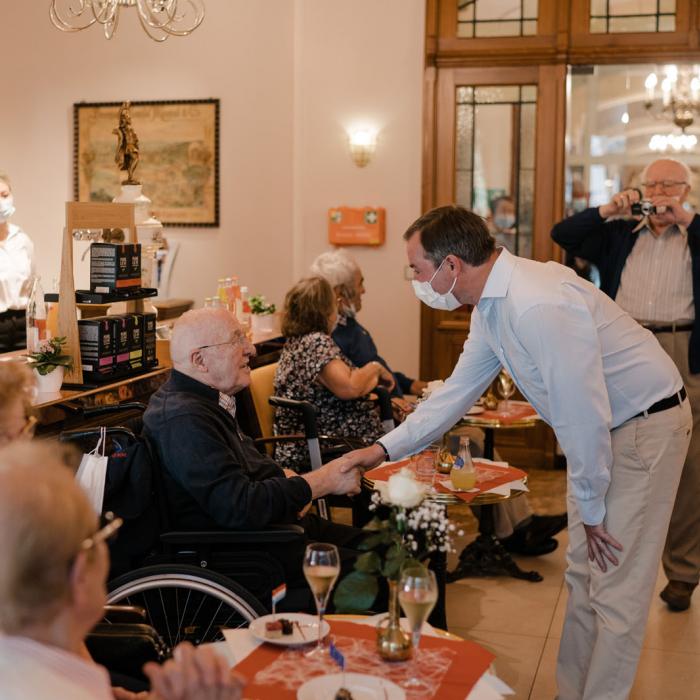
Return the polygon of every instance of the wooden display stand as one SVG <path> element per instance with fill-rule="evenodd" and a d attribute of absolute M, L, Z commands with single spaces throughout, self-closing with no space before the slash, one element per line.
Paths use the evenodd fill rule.
<path fill-rule="evenodd" d="M 65 352 L 73 357 L 73 369 L 65 373 L 64 383 L 83 384 L 83 376 L 78 325 L 73 264 L 73 231 L 80 229 L 120 228 L 128 232 L 127 243 L 137 243 L 137 233 L 135 221 L 135 209 L 133 204 L 66 202 L 66 225 L 64 229 L 59 290 L 58 327 L 60 336 L 66 337 Z M 143 312 L 143 299 L 126 301 L 127 313 Z"/>

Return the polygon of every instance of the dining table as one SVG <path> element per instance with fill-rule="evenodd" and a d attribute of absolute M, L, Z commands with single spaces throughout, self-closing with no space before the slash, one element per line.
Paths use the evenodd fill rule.
<path fill-rule="evenodd" d="M 288 646 L 262 640 L 248 628 L 223 629 L 225 640 L 212 645 L 247 682 L 242 696 L 247 700 L 291 700 L 304 694 L 296 694 L 304 684 L 317 677 L 341 672 L 329 653 L 320 658 L 306 655 L 309 645 Z M 514 693 L 496 674 L 494 654 L 477 643 L 424 623 L 416 662 L 419 675 L 429 682 L 432 690 L 419 697 L 440 700 L 498 700 Z M 411 675 L 414 670 L 413 661 L 391 662 L 382 660 L 376 649 L 376 627 L 383 614 L 371 616 L 359 615 L 329 615 L 324 618 L 329 623 L 330 631 L 324 643 L 328 649 L 331 641 L 344 657 L 344 671 L 349 674 L 358 673 L 376 678 L 378 687 L 386 684 L 383 697 L 395 697 L 389 691 Z M 403 617 L 401 626 L 408 632 L 408 621 Z M 408 692 L 405 697 L 410 699 L 415 696 Z"/>

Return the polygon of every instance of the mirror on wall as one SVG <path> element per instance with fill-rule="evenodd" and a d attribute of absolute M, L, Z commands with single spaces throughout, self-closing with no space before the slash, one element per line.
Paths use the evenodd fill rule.
<path fill-rule="evenodd" d="M 565 204 L 568 212 L 581 205 L 584 196 L 589 206 L 598 206 L 610 200 L 611 196 L 622 188 L 639 185 L 641 172 L 646 165 L 657 158 L 666 156 L 682 160 L 690 167 L 694 174 L 689 201 L 694 208 L 700 204 L 700 112 L 696 113 L 692 107 L 693 100 L 700 108 L 700 66 L 640 64 L 636 65 L 570 66 L 567 81 L 566 196 Z M 690 106 L 680 105 L 683 99 L 689 100 Z"/>
<path fill-rule="evenodd" d="M 688 206 L 700 210 L 700 66 L 687 64 L 637 64 L 630 65 L 570 66 L 567 78 L 567 110 L 565 212 L 569 215 L 582 209 L 607 203 L 616 192 L 629 187 L 639 187 L 644 166 L 663 156 L 681 160 L 691 168 L 692 178 Z M 567 260 L 567 264 L 576 267 L 595 282 L 597 273 L 579 261 Z"/>

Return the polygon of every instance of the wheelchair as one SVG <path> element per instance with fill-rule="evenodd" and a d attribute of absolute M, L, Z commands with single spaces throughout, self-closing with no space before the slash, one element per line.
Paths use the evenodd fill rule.
<path fill-rule="evenodd" d="M 110 444 L 103 510 L 113 512 L 125 520 L 119 536 L 110 546 L 112 561 L 108 583 L 108 604 L 132 606 L 146 610 L 146 622 L 156 630 L 171 648 L 185 640 L 195 645 L 223 640 L 223 629 L 247 626 L 252 620 L 270 611 L 271 591 L 284 581 L 285 575 L 281 563 L 265 550 L 268 546 L 298 547 L 302 556 L 305 539 L 303 528 L 295 525 L 281 525 L 255 531 L 174 531 L 171 526 L 159 464 L 146 437 L 138 436 L 128 428 L 113 426 L 65 431 L 59 436 L 60 442 L 71 443 L 89 452 L 104 429 Z M 309 591 L 292 591 L 285 601 L 287 609 L 310 608 Z"/>

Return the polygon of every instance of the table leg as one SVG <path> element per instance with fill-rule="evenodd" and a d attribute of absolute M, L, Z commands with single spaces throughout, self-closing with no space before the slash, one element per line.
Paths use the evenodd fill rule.
<path fill-rule="evenodd" d="M 452 582 L 465 577 L 506 575 L 535 582 L 543 581 L 543 577 L 536 571 L 525 571 L 521 569 L 495 535 L 494 516 L 494 505 L 485 505 L 479 507 L 479 533 L 476 540 L 463 549 L 460 555 L 458 564 L 455 570 L 447 573 L 447 581 Z M 495 438 L 495 429 L 486 427 L 484 431 L 485 435 L 484 444 L 484 458 L 494 460 Z"/>
<path fill-rule="evenodd" d="M 458 564 L 454 571 L 447 573 L 447 579 L 450 583 L 466 577 L 505 575 L 534 582 L 542 581 L 543 577 L 536 571 L 524 571 L 519 567 L 494 533 L 494 520 L 493 505 L 480 506 L 480 533 L 475 540 L 464 548 L 460 555 Z"/>
<path fill-rule="evenodd" d="M 446 595 L 447 567 L 446 554 L 443 552 L 434 552 L 430 558 L 430 568 L 435 574 L 438 590 L 438 598 L 435 606 L 428 620 L 430 624 L 439 629 L 447 630 L 446 607 Z"/>

